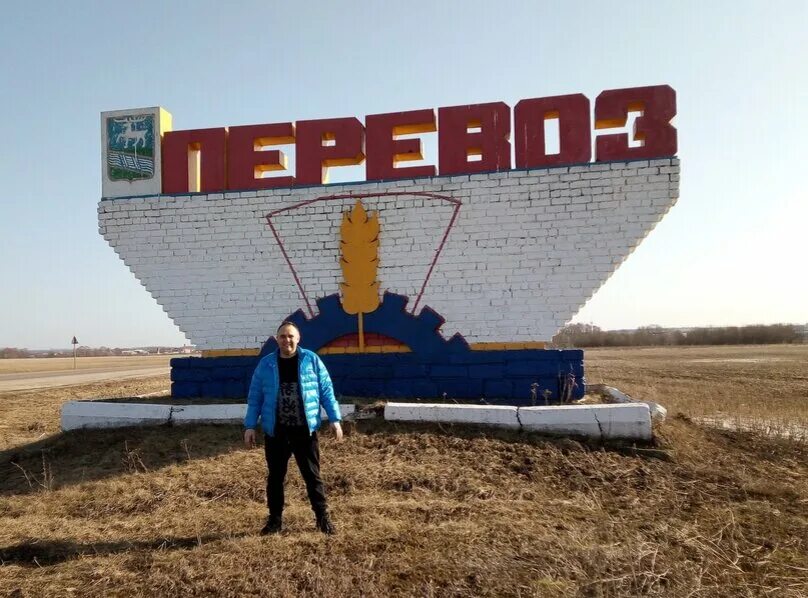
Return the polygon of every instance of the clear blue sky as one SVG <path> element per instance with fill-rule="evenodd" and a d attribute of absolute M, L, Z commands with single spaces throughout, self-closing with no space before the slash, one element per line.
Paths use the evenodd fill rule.
<path fill-rule="evenodd" d="M 808 115 L 808 4 L 802 0 L 765 2 L 501 2 L 272 2 L 268 1 L 122 2 L 7 2 L 0 23 L 0 112 L 3 116 L 0 194 L 0 346 L 67 347 L 73 333 L 86 345 L 183 344 L 184 338 L 97 232 L 96 208 L 100 195 L 100 111 L 161 105 L 173 113 L 175 129 L 181 129 L 355 115 L 499 100 L 512 104 L 523 98 L 582 92 L 593 98 L 603 89 L 668 83 L 677 90 L 682 183 L 679 203 L 575 318 L 611 329 L 653 324 L 673 326 L 808 322 L 808 278 L 805 264 L 808 229 Z"/>

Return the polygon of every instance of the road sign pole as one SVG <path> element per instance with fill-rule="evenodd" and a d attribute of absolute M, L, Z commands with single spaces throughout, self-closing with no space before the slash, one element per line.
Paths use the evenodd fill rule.
<path fill-rule="evenodd" d="M 76 351 L 78 342 L 76 337 L 74 336 L 71 341 L 73 346 L 73 368 L 75 371 L 76 367 Z"/>

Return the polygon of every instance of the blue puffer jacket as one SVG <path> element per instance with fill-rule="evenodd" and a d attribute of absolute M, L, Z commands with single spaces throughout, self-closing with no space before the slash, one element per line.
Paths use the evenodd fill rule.
<path fill-rule="evenodd" d="M 305 414 L 310 434 L 320 427 L 320 406 L 324 408 L 331 423 L 341 421 L 339 406 L 334 395 L 332 382 L 325 366 L 314 352 L 298 347 L 299 363 L 299 386 L 304 406 Z M 274 435 L 278 394 L 280 384 L 278 366 L 278 350 L 260 359 L 253 375 L 248 396 L 248 405 L 244 423 L 245 428 L 254 428 L 258 423 L 260 415 L 263 430 L 270 436 Z"/>

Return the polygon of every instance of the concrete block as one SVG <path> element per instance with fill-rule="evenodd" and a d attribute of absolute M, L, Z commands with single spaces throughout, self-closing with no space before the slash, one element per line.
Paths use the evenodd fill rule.
<path fill-rule="evenodd" d="M 217 404 L 212 405 L 181 405 L 171 406 L 171 420 L 173 424 L 179 425 L 195 423 L 241 423 L 246 413 L 246 404 Z"/>
<path fill-rule="evenodd" d="M 534 431 L 554 435 L 571 435 L 592 437 L 604 439 L 625 439 L 650 440 L 652 436 L 650 410 L 646 404 L 629 404 L 599 405 L 572 405 L 537 407 L 524 407 L 519 409 L 519 419 L 524 430 Z"/>
<path fill-rule="evenodd" d="M 62 406 L 61 427 L 64 431 L 83 428 L 112 428 L 134 426 L 161 425 L 165 424 L 184 425 L 199 423 L 228 424 L 242 424 L 246 411 L 246 404 L 175 405 L 165 404 L 121 403 L 111 403 L 88 401 L 71 401 Z M 343 418 L 353 414 L 355 410 L 354 404 L 340 404 L 340 411 Z M 325 411 L 321 409 L 321 419 L 328 420 Z"/>
<path fill-rule="evenodd" d="M 517 407 L 511 406 L 491 406 L 428 404 L 398 403 L 386 403 L 384 413 L 384 419 L 391 421 L 404 421 L 479 424 L 518 428 Z"/>
<path fill-rule="evenodd" d="M 63 405 L 61 413 L 61 429 L 65 431 L 84 428 L 111 428 L 132 426 L 159 425 L 166 423 L 169 419 L 172 408 L 168 405 L 142 404 L 128 403 L 110 403 L 90 401 L 70 401 Z"/>
<path fill-rule="evenodd" d="M 612 403 L 624 404 L 635 403 L 641 403 L 648 406 L 653 419 L 657 419 L 660 421 L 665 421 L 667 414 L 667 410 L 664 406 L 652 401 L 642 401 L 634 399 L 628 395 L 613 387 L 601 384 L 589 386 L 588 390 L 595 393 L 599 393 L 604 397 L 607 402 Z"/>
<path fill-rule="evenodd" d="M 346 404 L 340 403 L 339 405 L 341 417 L 344 419 L 354 414 L 356 409 L 354 404 Z M 328 418 L 326 413 L 324 409 L 321 409 L 320 415 L 322 420 L 327 420 Z"/>

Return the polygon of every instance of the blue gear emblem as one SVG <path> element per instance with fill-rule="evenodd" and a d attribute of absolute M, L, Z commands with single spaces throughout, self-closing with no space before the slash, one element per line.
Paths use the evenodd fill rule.
<path fill-rule="evenodd" d="M 464 354 L 470 351 L 468 344 L 460 334 L 456 334 L 447 340 L 438 331 L 446 320 L 429 307 L 424 307 L 417 316 L 405 311 L 408 297 L 385 291 L 381 304 L 374 312 L 364 315 L 364 331 L 386 336 L 396 340 L 408 347 L 419 356 L 429 357 Z M 338 293 L 317 300 L 319 313 L 311 318 L 307 318 L 302 310 L 298 310 L 285 319 L 292 322 L 299 328 L 303 346 L 315 352 L 337 338 L 357 332 L 357 316 L 344 313 Z M 277 345 L 275 338 L 271 336 L 262 347 L 261 357 L 275 350 Z"/>

